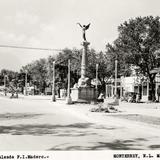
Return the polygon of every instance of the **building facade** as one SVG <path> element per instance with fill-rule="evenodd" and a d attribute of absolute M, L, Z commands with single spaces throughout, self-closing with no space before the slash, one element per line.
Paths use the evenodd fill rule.
<path fill-rule="evenodd" d="M 151 88 L 151 86 L 148 79 L 145 77 L 132 76 L 128 77 L 123 77 L 123 76 L 117 80 L 117 92 L 120 98 L 124 96 L 126 92 L 133 92 L 139 94 L 141 98 L 141 101 L 146 101 L 150 100 Z M 106 87 L 106 98 L 109 97 L 113 97 L 115 94 L 115 86 L 114 79 L 111 79 L 111 80 L 107 82 Z M 157 72 L 155 79 L 154 85 L 154 89 L 156 100 L 158 100 L 157 90 L 160 85 L 160 74 L 158 73 Z"/>

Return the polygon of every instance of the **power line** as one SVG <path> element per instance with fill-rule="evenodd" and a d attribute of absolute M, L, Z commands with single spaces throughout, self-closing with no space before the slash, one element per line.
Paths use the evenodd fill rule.
<path fill-rule="evenodd" d="M 31 47 L 19 46 L 5 45 L 0 45 L 0 48 L 10 48 L 23 49 L 37 50 L 41 50 L 54 51 L 62 51 L 62 49 L 58 49 L 46 48 L 41 48 Z"/>

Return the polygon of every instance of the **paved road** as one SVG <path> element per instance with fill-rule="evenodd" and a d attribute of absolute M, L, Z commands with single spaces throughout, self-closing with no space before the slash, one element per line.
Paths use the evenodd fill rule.
<path fill-rule="evenodd" d="M 107 116 L 103 114 L 99 113 L 88 113 L 88 106 L 81 105 L 79 106 L 75 105 L 69 106 L 65 105 L 63 101 L 59 100 L 59 101 L 55 103 L 46 98 L 29 98 L 11 99 L 0 97 L 0 150 L 34 150 L 32 151 L 41 150 L 107 150 L 105 149 L 115 150 L 122 149 L 120 150 L 141 149 L 160 149 L 160 129 L 138 122 L 131 121 L 124 119 L 119 119 L 111 116 Z"/>

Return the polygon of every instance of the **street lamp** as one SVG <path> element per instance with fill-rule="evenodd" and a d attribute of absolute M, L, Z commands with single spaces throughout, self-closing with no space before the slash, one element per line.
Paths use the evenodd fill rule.
<path fill-rule="evenodd" d="M 24 95 L 27 96 L 27 70 L 25 73 L 25 91 Z"/>
<path fill-rule="evenodd" d="M 99 64 L 96 64 L 96 98 L 98 98 L 98 70 Z"/>
<path fill-rule="evenodd" d="M 72 100 L 70 94 L 70 58 L 68 61 L 68 90 L 66 102 L 68 104 L 72 104 Z"/>
<path fill-rule="evenodd" d="M 6 87 L 6 81 L 7 75 L 4 75 L 4 92 L 5 96 L 7 96 Z"/>
<path fill-rule="evenodd" d="M 55 94 L 55 61 L 53 61 L 53 80 L 52 93 L 52 101 L 55 102 L 56 101 Z"/>
<path fill-rule="evenodd" d="M 116 56 L 115 65 L 115 95 L 117 99 L 117 65 L 118 61 Z"/>

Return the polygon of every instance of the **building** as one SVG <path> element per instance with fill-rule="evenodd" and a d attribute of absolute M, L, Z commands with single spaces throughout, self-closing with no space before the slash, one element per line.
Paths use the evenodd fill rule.
<path fill-rule="evenodd" d="M 151 86 L 147 78 L 145 77 L 132 76 L 128 77 L 124 77 L 122 76 L 121 78 L 117 79 L 117 92 L 119 96 L 120 97 L 124 96 L 126 92 L 133 92 L 139 94 L 141 98 L 141 101 L 146 101 L 150 100 L 151 88 Z M 115 92 L 115 86 L 114 79 L 110 79 L 106 84 L 106 97 L 113 97 Z M 159 85 L 160 87 L 160 73 L 157 73 L 155 79 L 154 85 L 154 89 L 156 100 L 158 100 L 157 89 Z"/>

